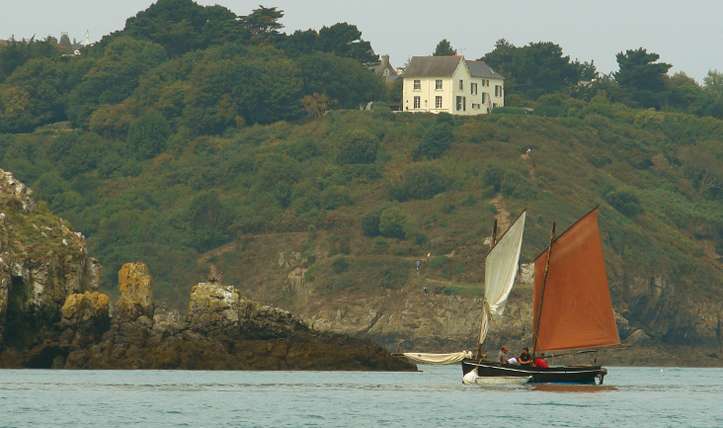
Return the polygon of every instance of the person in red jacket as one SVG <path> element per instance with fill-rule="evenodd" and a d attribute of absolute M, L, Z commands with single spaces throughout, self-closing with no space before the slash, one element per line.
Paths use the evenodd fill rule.
<path fill-rule="evenodd" d="M 536 367 L 549 368 L 548 364 L 544 361 L 545 355 L 544 353 L 540 353 L 538 357 L 534 359 L 533 365 Z"/>

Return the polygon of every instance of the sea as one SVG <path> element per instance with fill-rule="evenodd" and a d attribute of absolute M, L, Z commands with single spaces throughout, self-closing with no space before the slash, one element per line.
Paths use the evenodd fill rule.
<path fill-rule="evenodd" d="M 420 366 L 422 371 L 409 373 L 368 372 L 150 371 L 0 370 L 0 427 L 372 427 L 506 427 L 515 428 L 536 427 L 723 427 L 723 368 L 652 368 L 610 367 L 604 385 L 508 385 L 498 386 L 462 385 L 460 366 Z"/>

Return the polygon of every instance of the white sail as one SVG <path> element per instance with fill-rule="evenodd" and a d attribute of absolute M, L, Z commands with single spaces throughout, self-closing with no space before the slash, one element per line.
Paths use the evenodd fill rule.
<path fill-rule="evenodd" d="M 491 319 L 501 316 L 504 311 L 508 297 L 512 289 L 517 272 L 526 216 L 526 212 L 523 212 L 487 255 L 485 273 L 485 287 L 482 322 L 480 331 L 479 344 L 483 342 L 488 332 Z"/>
<path fill-rule="evenodd" d="M 442 354 L 426 353 L 402 353 L 405 357 L 416 362 L 428 364 L 440 364 L 440 365 L 457 363 L 461 361 L 465 358 L 471 358 L 473 354 L 469 351 L 462 351 L 462 352 Z"/>

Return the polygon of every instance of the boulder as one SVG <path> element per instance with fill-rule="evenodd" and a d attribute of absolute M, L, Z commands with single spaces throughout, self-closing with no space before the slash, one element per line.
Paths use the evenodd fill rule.
<path fill-rule="evenodd" d="M 203 282 L 194 286 L 191 291 L 188 315 L 189 327 L 195 331 L 215 335 L 221 335 L 236 334 L 239 330 L 241 311 L 247 306 L 237 289 L 232 286 L 226 286 L 213 282 L 209 283 Z"/>
<path fill-rule="evenodd" d="M 155 305 L 153 300 L 152 283 L 152 277 L 148 268 L 145 264 L 139 262 L 135 263 L 128 263 L 124 265 L 119 272 L 119 286 L 120 296 L 115 305 L 114 317 L 123 322 L 133 321 L 142 316 L 145 316 L 152 319 L 155 311 Z"/>
<path fill-rule="evenodd" d="M 108 329 L 110 323 L 109 306 L 109 301 L 108 296 L 102 293 L 96 291 L 90 292 L 72 294 L 67 298 L 65 303 L 61 309 L 62 320 L 61 321 L 61 327 L 68 327 L 79 332 L 88 333 L 94 331 L 103 331 Z"/>

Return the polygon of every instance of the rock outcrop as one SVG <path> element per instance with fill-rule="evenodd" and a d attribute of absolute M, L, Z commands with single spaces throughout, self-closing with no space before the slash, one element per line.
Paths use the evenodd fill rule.
<path fill-rule="evenodd" d="M 133 321 L 142 316 L 152 318 L 154 314 L 155 306 L 153 298 L 152 283 L 152 279 L 148 267 L 142 263 L 128 263 L 123 266 L 119 272 L 119 287 L 120 297 L 115 306 L 114 318 L 116 317 L 122 322 L 126 322 Z"/>
<path fill-rule="evenodd" d="M 98 291 L 102 268 L 97 260 L 88 256 L 84 237 L 79 233 L 73 231 L 68 223 L 50 214 L 44 204 L 37 204 L 32 197 L 32 191 L 13 177 L 11 173 L 0 170 L 0 349 L 6 344 L 23 347 L 28 344 L 45 331 L 53 329 L 54 324 L 61 320 L 61 308 L 70 294 Z"/>
<path fill-rule="evenodd" d="M 0 353 L 0 366 L 81 369 L 174 369 L 235 370 L 239 369 L 270 370 L 303 369 L 329 370 L 416 370 L 415 366 L 393 357 L 383 348 L 370 340 L 354 338 L 345 335 L 314 331 L 289 312 L 256 303 L 242 296 L 235 287 L 214 283 L 201 283 L 193 287 L 186 320 L 176 311 L 155 310 L 152 318 L 139 307 L 154 308 L 152 297 L 152 278 L 146 266 L 141 263 L 123 265 L 121 276 L 124 280 L 114 316 L 110 318 L 108 296 L 98 292 L 75 293 L 68 296 L 60 311 L 62 317 L 54 332 L 48 331 L 29 347 L 8 349 Z"/>
<path fill-rule="evenodd" d="M 187 319 L 178 312 L 156 307 L 153 298 L 153 279 L 147 266 L 142 263 L 128 263 L 119 271 L 119 298 L 112 307 L 107 295 L 98 292 L 101 267 L 98 261 L 88 256 L 83 235 L 73 232 L 68 223 L 52 215 L 43 204 L 35 204 L 31 190 L 0 169 L 0 367 L 91 369 L 215 369 L 416 370 L 415 366 L 396 358 L 370 340 L 314 331 L 289 312 L 256 303 L 242 296 L 236 288 L 216 283 L 202 283 L 193 287 Z"/>

